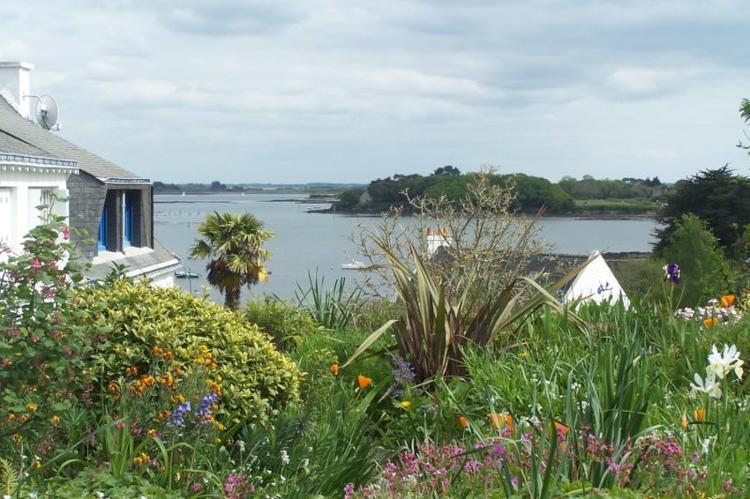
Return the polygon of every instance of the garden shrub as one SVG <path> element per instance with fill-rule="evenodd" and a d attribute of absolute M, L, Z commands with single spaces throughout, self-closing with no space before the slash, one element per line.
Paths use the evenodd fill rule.
<path fill-rule="evenodd" d="M 70 230 L 63 224 L 62 220 L 45 209 L 40 214 L 48 222 L 32 229 L 23 243 L 23 251 L 17 254 L 0 242 L 0 455 L 11 460 L 21 457 L 24 448 L 34 447 L 41 442 L 54 441 L 60 417 L 75 405 L 81 382 L 81 366 L 89 346 L 84 334 L 68 320 L 78 312 L 64 306 L 73 285 L 81 280 L 80 265 L 68 257 L 73 249 L 70 239 Z M 51 449 L 52 445 L 42 445 L 38 456 L 43 459 Z"/>
<path fill-rule="evenodd" d="M 293 350 L 298 346 L 304 337 L 323 328 L 304 310 L 267 295 L 264 299 L 255 299 L 248 302 L 246 306 L 244 315 L 247 320 L 255 324 L 262 330 L 271 336 L 277 348 L 283 351 Z"/>
<path fill-rule="evenodd" d="M 722 294 L 727 291 L 728 284 L 727 279 L 729 272 L 728 264 L 721 249 L 718 245 L 718 240 L 713 236 L 704 222 L 693 214 L 687 214 L 682 216 L 676 228 L 669 237 L 666 245 L 661 253 L 664 258 L 679 265 L 681 270 L 681 281 L 677 286 L 675 296 L 681 296 L 683 305 L 693 306 L 701 304 L 711 298 Z"/>
<path fill-rule="evenodd" d="M 38 488 L 29 493 L 28 497 L 64 499 L 93 498 L 105 497 L 110 498 L 129 498 L 146 497 L 156 499 L 168 499 L 184 497 L 180 494 L 160 487 L 140 477 L 129 474 L 116 477 L 105 471 L 92 469 L 86 469 L 73 479 L 67 477 L 50 479 L 40 484 Z"/>
<path fill-rule="evenodd" d="M 164 289 L 151 288 L 146 284 L 117 280 L 105 287 L 90 287 L 78 290 L 72 304 L 83 311 L 83 321 L 89 332 L 97 340 L 93 360 L 87 368 L 92 375 L 97 377 L 102 391 L 109 387 L 110 393 L 119 391 L 111 385 L 128 374 L 152 372 L 152 364 L 163 362 L 166 357 L 186 371 L 197 364 L 210 372 L 209 382 L 218 385 L 222 408 L 237 419 L 266 424 L 271 416 L 298 400 L 301 374 L 293 362 L 275 349 L 269 337 L 240 316 L 202 298 L 198 298 L 174 288 Z"/>

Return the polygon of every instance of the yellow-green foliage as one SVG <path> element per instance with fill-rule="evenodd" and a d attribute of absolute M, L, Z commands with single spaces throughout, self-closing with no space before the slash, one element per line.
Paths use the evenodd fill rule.
<path fill-rule="evenodd" d="M 301 374 L 294 363 L 275 349 L 269 337 L 239 315 L 203 298 L 198 298 L 177 289 L 154 289 L 143 283 L 132 283 L 122 280 L 105 287 L 80 288 L 72 302 L 83 311 L 83 320 L 91 335 L 99 338 L 90 371 L 104 391 L 110 382 L 123 378 L 127 368 L 137 366 L 140 372 L 147 372 L 158 359 L 153 353 L 155 348 L 172 350 L 175 360 L 187 370 L 201 357 L 201 348 L 205 347 L 217 362 L 210 375 L 222 387 L 221 407 L 235 417 L 263 424 L 289 404 L 298 401 Z"/>

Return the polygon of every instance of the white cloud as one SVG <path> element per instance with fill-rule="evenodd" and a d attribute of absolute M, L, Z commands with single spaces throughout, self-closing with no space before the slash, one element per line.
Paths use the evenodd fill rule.
<path fill-rule="evenodd" d="M 33 87 L 58 98 L 65 136 L 144 175 L 163 180 L 210 180 L 220 177 L 226 181 L 367 180 L 406 171 L 430 172 L 437 166 L 453 164 L 467 170 L 489 163 L 552 178 L 589 173 L 608 177 L 647 176 L 676 179 L 705 167 L 748 160 L 733 147 L 741 133 L 736 111 L 740 98 L 748 96 L 745 33 L 750 20 L 750 4 L 738 0 L 696 3 L 637 0 L 568 2 L 559 0 L 445 2 L 414 0 L 376 2 L 260 0 L 156 0 L 147 3 L 128 0 L 38 0 L 0 6 L 0 60 L 28 60 L 37 66 L 32 75 Z M 254 157 L 254 170 L 235 167 Z"/>

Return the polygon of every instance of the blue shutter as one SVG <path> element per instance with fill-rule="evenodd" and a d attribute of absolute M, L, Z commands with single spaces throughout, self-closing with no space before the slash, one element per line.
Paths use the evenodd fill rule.
<path fill-rule="evenodd" d="M 133 237 L 133 217 L 134 193 L 130 192 L 125 192 L 124 228 L 124 236 L 123 245 L 126 247 L 131 246 Z"/>
<path fill-rule="evenodd" d="M 98 234 L 97 245 L 98 250 L 106 250 L 107 238 L 107 220 L 108 212 L 106 202 L 104 206 L 100 217 L 100 221 Z"/>

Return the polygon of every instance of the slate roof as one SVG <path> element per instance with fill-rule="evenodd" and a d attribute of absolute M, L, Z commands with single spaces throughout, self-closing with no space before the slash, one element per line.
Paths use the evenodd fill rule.
<path fill-rule="evenodd" d="M 1 95 L 0 98 L 0 152 L 5 147 L 23 149 L 29 152 L 19 154 L 34 156 L 57 157 L 63 159 L 77 161 L 79 169 L 88 173 L 102 181 L 106 181 L 110 179 L 143 180 L 148 180 L 124 169 L 113 163 L 67 141 L 58 135 L 42 128 L 33 122 L 21 116 Z"/>
<path fill-rule="evenodd" d="M 53 157 L 55 156 L 21 140 L 14 136 L 0 129 L 0 153 L 14 154 L 18 155 L 42 157 Z"/>

